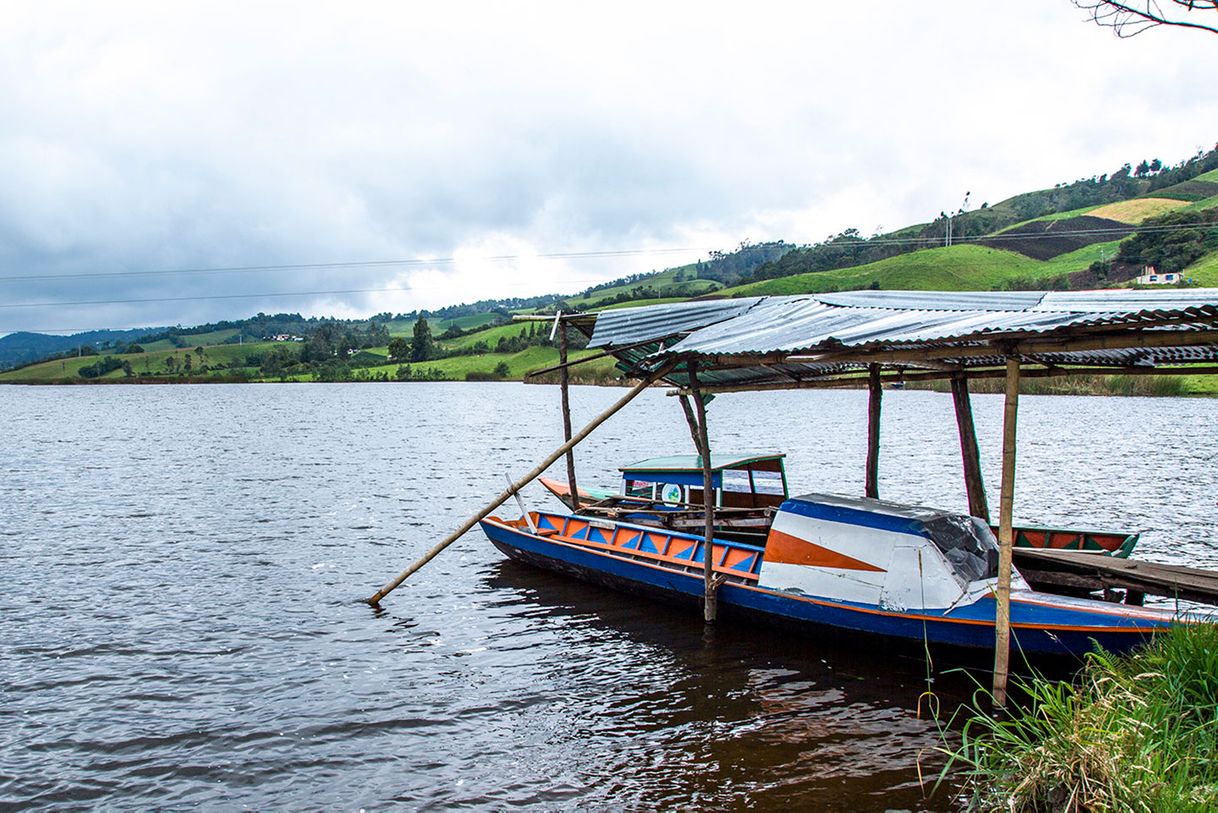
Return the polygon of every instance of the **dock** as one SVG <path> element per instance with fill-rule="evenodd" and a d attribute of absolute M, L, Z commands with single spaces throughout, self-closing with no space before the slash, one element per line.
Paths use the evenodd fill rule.
<path fill-rule="evenodd" d="M 1084 592 L 1122 590 L 1126 592 L 1125 603 L 1140 605 L 1145 594 L 1218 605 L 1218 572 L 1190 567 L 1119 558 L 1075 551 L 1015 548 L 1013 552 L 1014 562 L 1019 571 L 1033 587 Z"/>

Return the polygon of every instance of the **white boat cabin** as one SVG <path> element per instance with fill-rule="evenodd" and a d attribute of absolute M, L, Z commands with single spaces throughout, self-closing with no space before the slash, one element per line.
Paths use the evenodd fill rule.
<path fill-rule="evenodd" d="M 971 603 L 992 590 L 997 576 L 998 545 L 990 528 L 980 520 L 965 515 L 879 500 L 822 494 L 810 494 L 786 500 L 774 518 L 766 542 L 764 559 L 759 575 L 759 585 L 800 594 L 872 605 L 891 610 L 940 609 Z M 1026 587 L 1016 574 L 1012 586 Z"/>

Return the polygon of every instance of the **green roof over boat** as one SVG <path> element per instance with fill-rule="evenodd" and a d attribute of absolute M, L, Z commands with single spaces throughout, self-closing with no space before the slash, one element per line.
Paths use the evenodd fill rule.
<path fill-rule="evenodd" d="M 672 472 L 702 472 L 702 458 L 698 455 L 687 454 L 666 456 L 647 459 L 630 465 L 619 467 L 623 473 L 667 471 Z M 711 468 L 713 473 L 728 469 L 742 468 L 750 464 L 766 461 L 785 459 L 785 453 L 773 452 L 752 452 L 741 454 L 711 454 Z"/>

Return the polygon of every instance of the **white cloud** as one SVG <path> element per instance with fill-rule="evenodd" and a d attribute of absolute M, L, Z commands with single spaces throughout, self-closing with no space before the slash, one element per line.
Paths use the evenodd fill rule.
<path fill-rule="evenodd" d="M 1218 115 L 1209 86 L 1218 56 L 1212 35 L 1164 29 L 1125 42 L 1084 21 L 1069 0 L 1036 0 L 1013 7 L 953 0 L 935 4 L 644 4 L 496 3 L 218 6 L 214 4 L 50 3 L 9 7 L 0 24 L 0 276 L 433 257 L 457 259 L 431 268 L 402 267 L 0 284 L 0 301 L 111 299 L 401 287 L 402 293 L 183 302 L 54 310 L 4 309 L 0 329 L 184 322 L 284 309 L 357 315 L 495 296 L 582 289 L 588 282 L 669 265 L 667 255 L 552 260 L 542 254 L 682 246 L 729 248 L 744 239 L 817 240 L 845 228 L 899 227 L 956 206 L 967 189 L 978 204 L 1152 157 L 1174 162 L 1218 140 Z"/>

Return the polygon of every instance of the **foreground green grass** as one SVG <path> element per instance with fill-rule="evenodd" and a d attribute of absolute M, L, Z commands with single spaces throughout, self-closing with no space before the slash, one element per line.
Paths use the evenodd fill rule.
<path fill-rule="evenodd" d="M 1137 811 L 1157 813 L 1218 810 L 1218 625 L 1202 624 L 1176 628 L 1140 652 L 1124 657 L 1094 652 L 1073 683 L 1061 683 L 1038 677 L 1014 683 L 1011 698 L 1017 705 L 1008 717 L 994 718 L 988 711 L 988 698 L 982 692 L 963 729 L 961 747 L 952 750 L 948 770 L 964 765 L 971 809 L 991 811 Z"/>

